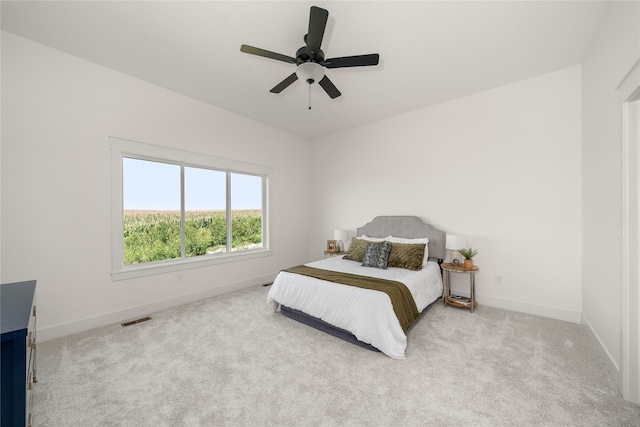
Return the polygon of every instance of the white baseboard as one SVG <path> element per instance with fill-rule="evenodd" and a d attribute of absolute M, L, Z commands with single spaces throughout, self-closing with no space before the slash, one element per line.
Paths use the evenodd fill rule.
<path fill-rule="evenodd" d="M 581 323 L 586 333 L 593 345 L 598 355 L 603 362 L 605 366 L 615 383 L 618 390 L 622 395 L 622 380 L 619 366 L 603 344 L 598 335 L 591 326 L 587 319 L 582 314 L 581 319 Z"/>
<path fill-rule="evenodd" d="M 276 274 L 270 274 L 201 291 L 188 294 L 180 295 L 170 298 L 95 316 L 60 324 L 55 325 L 37 330 L 38 341 L 42 342 L 76 333 L 125 321 L 173 307 L 239 290 L 272 282 Z"/>
<path fill-rule="evenodd" d="M 477 295 L 477 298 L 480 304 L 525 313 L 569 322 L 579 324 L 581 323 L 581 313 L 579 312 L 553 307 L 537 305 L 518 301 L 510 300 L 483 295 Z"/>

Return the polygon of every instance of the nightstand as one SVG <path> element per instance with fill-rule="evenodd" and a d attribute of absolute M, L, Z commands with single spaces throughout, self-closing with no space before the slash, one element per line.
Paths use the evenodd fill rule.
<path fill-rule="evenodd" d="M 330 257 L 332 257 L 344 255 L 348 252 L 338 252 L 324 251 L 324 255 Z"/>
<path fill-rule="evenodd" d="M 441 267 L 443 271 L 443 280 L 444 288 L 443 295 L 444 305 L 449 304 L 458 307 L 469 308 L 472 313 L 477 304 L 475 293 L 475 273 L 480 269 L 476 265 L 468 269 L 461 265 L 456 265 L 448 263 L 442 263 Z M 460 273 L 469 275 L 470 283 L 470 298 L 463 298 L 451 295 L 450 278 L 451 273 Z"/>

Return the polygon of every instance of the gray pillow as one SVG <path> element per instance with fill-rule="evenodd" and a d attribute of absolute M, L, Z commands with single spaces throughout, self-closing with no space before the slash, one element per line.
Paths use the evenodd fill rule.
<path fill-rule="evenodd" d="M 362 266 L 368 267 L 372 267 L 381 269 L 386 270 L 388 265 L 390 250 L 391 252 L 391 243 L 385 241 L 380 243 L 370 242 L 367 244 L 363 260 Z"/>

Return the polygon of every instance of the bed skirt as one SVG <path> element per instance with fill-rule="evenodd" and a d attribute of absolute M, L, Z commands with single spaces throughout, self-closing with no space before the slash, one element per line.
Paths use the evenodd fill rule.
<path fill-rule="evenodd" d="M 283 315 L 294 320 L 351 343 L 372 351 L 380 352 L 380 350 L 369 344 L 359 340 L 350 332 L 332 325 L 318 318 L 309 315 L 303 312 L 281 305 L 280 310 Z M 437 300 L 427 306 L 411 324 L 408 329 L 407 334 L 422 318 L 433 304 L 441 299 L 435 299 Z"/>

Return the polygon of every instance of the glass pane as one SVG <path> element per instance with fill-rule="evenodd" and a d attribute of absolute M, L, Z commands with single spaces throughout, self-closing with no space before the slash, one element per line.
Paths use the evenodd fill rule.
<path fill-rule="evenodd" d="M 124 265 L 177 258 L 181 257 L 180 218 L 180 167 L 177 165 L 130 158 L 123 158 L 123 197 L 124 241 Z"/>
<path fill-rule="evenodd" d="M 231 201 L 232 233 L 232 251 L 255 249 L 263 247 L 263 234 L 262 187 L 263 177 L 259 176 L 231 173 Z"/>
<path fill-rule="evenodd" d="M 226 209 L 226 173 L 207 169 L 191 167 L 185 167 L 185 253 L 187 257 L 226 252 L 227 236 Z"/>

